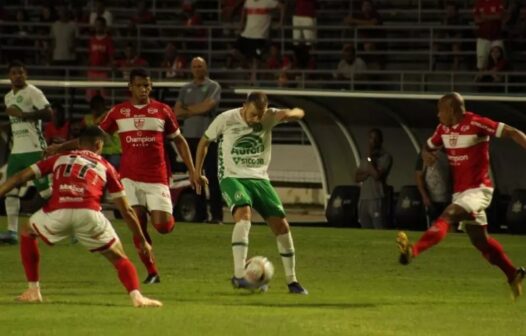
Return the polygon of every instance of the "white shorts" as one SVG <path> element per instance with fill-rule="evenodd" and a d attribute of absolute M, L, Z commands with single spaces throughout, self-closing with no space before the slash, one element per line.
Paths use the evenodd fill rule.
<path fill-rule="evenodd" d="M 160 183 L 147 183 L 134 181 L 128 178 L 125 178 L 121 181 L 125 189 L 126 195 L 131 206 L 145 206 L 149 211 L 156 210 L 167 212 L 171 214 L 173 212 L 173 208 L 170 191 L 167 185 Z"/>
<path fill-rule="evenodd" d="M 292 20 L 293 30 L 293 42 L 296 44 L 303 41 L 308 44 L 313 43 L 316 39 L 316 18 L 311 17 L 297 16 L 293 16 Z"/>
<path fill-rule="evenodd" d="M 488 225 L 485 210 L 491 203 L 493 192 L 493 188 L 485 187 L 480 187 L 478 188 L 468 189 L 462 192 L 453 194 L 453 203 L 461 207 L 473 216 L 473 220 L 462 221 L 460 224 L 461 228 L 466 224 Z"/>
<path fill-rule="evenodd" d="M 62 209 L 46 213 L 41 209 L 30 217 L 30 226 L 47 244 L 52 245 L 73 235 L 77 238 L 80 243 L 92 252 L 98 252 L 107 250 L 114 244 L 119 241 L 118 237 L 109 220 L 99 211 L 88 209 Z"/>

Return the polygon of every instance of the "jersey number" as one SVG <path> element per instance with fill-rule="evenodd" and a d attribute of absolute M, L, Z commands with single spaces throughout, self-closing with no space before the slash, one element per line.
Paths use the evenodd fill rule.
<path fill-rule="evenodd" d="M 81 169 L 77 172 L 77 177 L 84 180 L 89 169 L 93 169 L 96 167 L 97 163 L 84 158 L 84 160 L 88 162 L 83 164 L 82 165 Z M 78 157 L 79 156 L 73 155 L 71 156 L 70 156 L 67 164 L 64 170 L 63 175 L 64 177 L 68 177 L 72 174 L 73 166 Z M 77 162 L 78 166 L 79 165 L 81 164 Z"/>

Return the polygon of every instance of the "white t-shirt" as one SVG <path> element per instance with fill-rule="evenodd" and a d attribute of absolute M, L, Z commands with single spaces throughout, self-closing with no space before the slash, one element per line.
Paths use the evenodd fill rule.
<path fill-rule="evenodd" d="M 245 122 L 241 115 L 241 108 L 226 111 L 217 116 L 205 132 L 205 136 L 212 141 L 219 140 L 218 149 L 218 174 L 220 180 L 226 177 L 262 179 L 269 179 L 268 174 L 268 169 L 271 158 L 272 128 L 280 122 L 276 118 L 276 109 L 268 109 L 262 119 L 260 123 L 250 126 Z"/>
<path fill-rule="evenodd" d="M 241 36 L 245 38 L 256 39 L 267 39 L 272 18 L 271 13 L 279 4 L 277 0 L 245 0 L 244 9 L 246 12 L 246 24 Z"/>
<path fill-rule="evenodd" d="M 40 120 L 25 120 L 9 116 L 13 139 L 13 147 L 10 153 L 16 154 L 41 151 L 47 146 L 42 131 L 42 124 Z M 36 110 L 41 110 L 50 105 L 50 104 L 40 89 L 28 83 L 25 87 L 14 94 L 13 90 L 6 94 L 4 98 L 5 106 L 8 107 L 15 105 L 24 113 L 34 112 Z"/>

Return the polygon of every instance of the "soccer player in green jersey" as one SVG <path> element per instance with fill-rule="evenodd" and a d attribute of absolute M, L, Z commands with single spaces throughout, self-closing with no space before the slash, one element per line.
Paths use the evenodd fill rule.
<path fill-rule="evenodd" d="M 301 108 L 285 109 L 268 108 L 268 97 L 263 92 L 252 92 L 248 97 L 243 107 L 226 111 L 216 117 L 199 142 L 196 158 L 196 172 L 201 172 L 209 144 L 218 139 L 218 173 L 222 195 L 234 215 L 235 224 L 232 235 L 232 246 L 234 262 L 234 275 L 231 281 L 235 288 L 253 289 L 244 277 L 252 215 L 252 209 L 258 211 L 270 227 L 276 237 L 278 249 L 282 259 L 289 291 L 296 294 L 308 294 L 307 290 L 300 285 L 295 275 L 295 251 L 290 230 L 282 203 L 268 178 L 268 168 L 271 157 L 271 136 L 273 127 L 282 122 L 301 120 L 305 114 Z M 202 185 L 207 183 L 206 177 L 196 174 L 194 183 L 199 194 Z"/>
<path fill-rule="evenodd" d="M 4 100 L 11 127 L 13 142 L 11 153 L 8 159 L 7 177 L 12 176 L 41 159 L 46 145 L 42 130 L 42 121 L 51 119 L 52 111 L 50 104 L 41 90 L 31 84 L 27 83 L 27 72 L 24 64 L 18 61 L 13 61 L 8 66 L 8 76 L 11 82 L 11 90 L 5 95 Z M 16 188 L 6 195 L 5 204 L 7 219 L 7 232 L 0 233 L 0 243 L 17 244 L 18 219 L 20 208 L 19 189 Z M 47 176 L 33 182 L 43 198 L 49 197 L 50 190 Z"/>

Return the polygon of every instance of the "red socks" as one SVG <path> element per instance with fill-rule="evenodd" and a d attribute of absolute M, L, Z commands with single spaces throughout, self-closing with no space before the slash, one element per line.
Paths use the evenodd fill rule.
<path fill-rule="evenodd" d="M 20 253 L 26 276 L 27 282 L 35 282 L 39 281 L 39 261 L 40 257 L 36 238 L 29 235 L 22 234 L 20 244 Z"/>
<path fill-rule="evenodd" d="M 492 237 L 488 237 L 486 246 L 476 246 L 482 254 L 491 264 L 496 266 L 500 268 L 504 272 L 508 279 L 508 282 L 512 281 L 515 276 L 516 269 L 504 251 L 500 243 Z"/>
<path fill-rule="evenodd" d="M 128 293 L 134 290 L 139 290 L 139 281 L 136 269 L 132 263 L 126 258 L 121 258 L 113 262 L 113 264 L 116 269 L 118 273 L 118 276 L 121 282 L 124 286 L 127 289 Z"/>
<path fill-rule="evenodd" d="M 435 221 L 435 222 L 421 237 L 418 242 L 413 245 L 413 256 L 415 257 L 424 251 L 437 244 L 446 236 L 449 229 L 449 223 L 444 220 L 440 218 Z"/>

